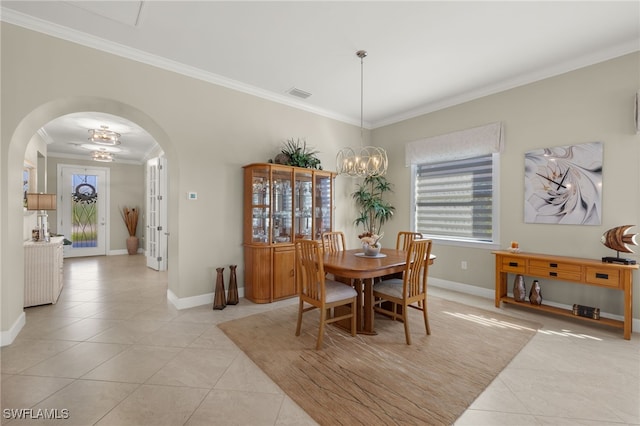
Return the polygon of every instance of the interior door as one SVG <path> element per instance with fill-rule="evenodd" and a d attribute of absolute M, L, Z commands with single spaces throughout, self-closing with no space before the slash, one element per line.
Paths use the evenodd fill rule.
<path fill-rule="evenodd" d="M 147 214 L 146 239 L 145 237 L 146 245 L 145 249 L 148 267 L 159 271 L 163 271 L 167 269 L 168 238 L 169 234 L 167 226 L 168 225 L 167 214 L 167 174 L 166 159 L 162 157 L 158 157 L 147 161 L 146 180 L 146 210 Z"/>
<path fill-rule="evenodd" d="M 106 255 L 107 248 L 106 239 L 106 232 L 109 221 L 107 216 L 109 201 L 109 168 L 84 168 L 67 165 L 59 165 L 58 195 L 60 194 L 60 204 L 57 212 L 59 230 L 73 244 L 64 246 L 64 257 L 72 257 Z"/>

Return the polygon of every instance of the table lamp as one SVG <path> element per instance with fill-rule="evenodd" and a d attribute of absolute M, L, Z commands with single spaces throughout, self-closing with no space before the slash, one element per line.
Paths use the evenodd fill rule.
<path fill-rule="evenodd" d="M 27 210 L 32 211 L 38 211 L 37 226 L 39 231 L 37 242 L 46 242 L 50 241 L 48 226 L 48 217 L 47 210 L 56 210 L 56 194 L 32 193 L 27 193 Z"/>

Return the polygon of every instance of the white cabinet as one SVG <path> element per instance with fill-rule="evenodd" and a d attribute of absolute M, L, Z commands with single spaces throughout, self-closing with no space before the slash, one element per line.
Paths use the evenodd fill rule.
<path fill-rule="evenodd" d="M 24 307 L 56 303 L 62 289 L 63 283 L 63 237 L 52 237 L 50 242 L 35 242 L 29 241 L 24 243 L 25 256 L 24 273 L 25 278 L 24 299 Z"/>

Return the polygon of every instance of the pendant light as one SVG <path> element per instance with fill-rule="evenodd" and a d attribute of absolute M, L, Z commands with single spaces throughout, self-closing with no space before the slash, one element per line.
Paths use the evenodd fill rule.
<path fill-rule="evenodd" d="M 361 66 L 361 124 L 360 128 L 361 134 L 361 147 L 347 147 L 342 149 L 337 153 L 336 160 L 336 167 L 338 175 L 345 175 L 355 177 L 372 177 L 384 175 L 387 172 L 388 160 L 386 152 L 383 148 L 372 146 L 364 146 L 363 107 L 363 60 L 367 55 L 367 51 L 360 50 L 355 53 L 360 58 Z"/>

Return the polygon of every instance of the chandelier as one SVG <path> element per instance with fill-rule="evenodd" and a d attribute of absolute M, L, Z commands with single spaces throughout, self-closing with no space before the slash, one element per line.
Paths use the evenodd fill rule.
<path fill-rule="evenodd" d="M 113 162 L 114 160 L 114 154 L 110 152 L 104 151 L 93 151 L 92 153 L 92 157 L 94 161 L 105 162 Z"/>
<path fill-rule="evenodd" d="M 336 160 L 336 167 L 338 175 L 345 175 L 355 177 L 372 177 L 384 175 L 386 173 L 388 165 L 388 160 L 386 152 L 383 148 L 372 146 L 364 146 L 363 107 L 363 60 L 367 55 L 367 51 L 360 50 L 355 53 L 360 58 L 361 66 L 361 121 L 360 125 L 361 139 L 361 147 L 347 147 L 342 149 L 337 153 Z"/>
<path fill-rule="evenodd" d="M 89 129 L 88 131 L 90 135 L 89 140 L 95 143 L 114 146 L 120 144 L 120 134 L 114 131 L 108 130 L 108 126 L 103 125 L 98 129 Z"/>

